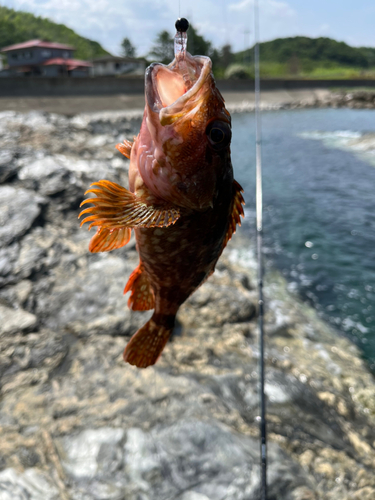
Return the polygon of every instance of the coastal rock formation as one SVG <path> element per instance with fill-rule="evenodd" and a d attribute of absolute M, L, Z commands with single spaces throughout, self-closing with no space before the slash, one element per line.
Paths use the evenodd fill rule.
<path fill-rule="evenodd" d="M 1 205 L 0 248 L 0 499 L 147 500 L 251 500 L 259 498 L 258 351 L 254 259 L 237 234 L 220 260 L 215 273 L 180 309 L 176 331 L 157 364 L 143 371 L 123 363 L 122 352 L 127 341 L 150 314 L 129 312 L 122 292 L 127 279 L 138 259 L 133 240 L 125 248 L 106 254 L 88 253 L 89 233 L 80 227 L 77 217 L 83 193 L 90 183 L 104 177 L 126 186 L 128 161 L 113 149 L 116 142 L 134 134 L 139 126 L 137 115 L 115 114 L 80 115 L 72 118 L 40 113 L 20 114 L 8 112 L 0 116 L 0 195 Z M 266 381 L 269 442 L 269 500 L 369 500 L 375 498 L 375 383 L 356 347 L 324 323 L 312 309 L 287 291 L 287 284 L 278 272 L 268 268 L 265 292 L 268 299 Z"/>

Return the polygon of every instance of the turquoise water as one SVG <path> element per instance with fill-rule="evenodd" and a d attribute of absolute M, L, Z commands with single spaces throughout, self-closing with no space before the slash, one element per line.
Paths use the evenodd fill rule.
<path fill-rule="evenodd" d="M 375 112 L 371 110 L 328 109 L 265 112 L 262 116 L 263 149 L 264 229 L 265 253 L 289 281 L 289 287 L 313 305 L 329 322 L 359 345 L 374 371 L 375 364 L 375 134 Z M 236 177 L 245 190 L 247 216 L 241 230 L 254 240 L 255 180 L 255 114 L 239 114 L 233 116 L 232 158 Z"/>

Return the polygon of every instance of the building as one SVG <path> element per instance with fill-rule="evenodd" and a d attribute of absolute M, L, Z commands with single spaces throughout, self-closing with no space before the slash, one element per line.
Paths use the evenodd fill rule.
<path fill-rule="evenodd" d="M 145 60 L 140 58 L 125 57 L 107 56 L 102 56 L 93 60 L 93 66 L 91 70 L 93 76 L 106 76 L 127 74 L 132 75 L 143 75 L 145 71 Z"/>
<path fill-rule="evenodd" d="M 58 43 L 39 40 L 31 40 L 26 42 L 20 43 L 5 47 L 0 51 L 7 56 L 7 65 L 2 72 L 3 76 L 45 76 L 49 77 L 68 76 L 87 76 L 92 65 L 90 62 L 73 59 L 74 47 L 67 45 Z"/>

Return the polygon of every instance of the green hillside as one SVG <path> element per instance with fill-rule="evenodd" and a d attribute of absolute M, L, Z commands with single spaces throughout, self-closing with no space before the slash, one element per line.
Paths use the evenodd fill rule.
<path fill-rule="evenodd" d="M 77 48 L 73 56 L 79 59 L 89 59 L 108 54 L 97 42 L 81 37 L 72 30 L 62 24 L 57 24 L 47 19 L 25 12 L 12 10 L 6 7 L 0 6 L 0 48 L 13 44 L 23 42 L 32 39 L 39 39 L 69 44 Z"/>
<path fill-rule="evenodd" d="M 368 77 L 375 75 L 375 48 L 359 47 L 361 48 L 352 47 L 343 42 L 339 42 L 329 38 L 312 38 L 297 36 L 298 37 L 283 38 L 261 43 L 260 48 L 261 72 L 262 76 L 281 76 L 332 77 L 347 78 L 359 76 Z M 239 63 L 253 64 L 253 48 L 235 54 L 235 61 Z"/>

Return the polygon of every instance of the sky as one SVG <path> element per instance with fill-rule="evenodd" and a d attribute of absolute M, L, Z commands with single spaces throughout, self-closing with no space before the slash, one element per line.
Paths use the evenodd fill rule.
<path fill-rule="evenodd" d="M 179 17 L 186 17 L 205 38 L 209 40 L 218 48 L 227 43 L 231 44 L 234 51 L 239 51 L 254 44 L 253 14 L 254 0 L 63 0 L 0 0 L 0 4 L 18 10 L 27 11 L 66 25 L 82 36 L 97 41 L 107 50 L 115 55 L 120 55 L 122 38 L 128 37 L 136 48 L 139 56 L 145 55 L 149 52 L 158 32 L 165 29 L 174 34 L 174 22 Z M 259 0 L 260 18 L 260 41 L 271 40 L 275 38 L 302 35 L 312 37 L 326 36 L 356 46 L 375 46 L 375 0 Z"/>

